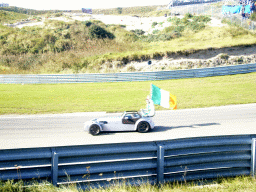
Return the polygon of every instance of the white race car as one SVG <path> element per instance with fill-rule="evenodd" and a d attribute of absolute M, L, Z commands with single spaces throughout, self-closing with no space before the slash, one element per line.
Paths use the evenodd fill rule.
<path fill-rule="evenodd" d="M 137 131 L 143 133 L 147 132 L 154 128 L 154 123 L 151 116 L 144 116 L 143 113 L 135 111 L 125 111 L 121 116 L 113 117 L 104 117 L 96 119 L 90 120 L 92 121 L 85 122 L 84 127 L 86 132 L 87 131 L 93 135 L 97 135 L 101 132 L 107 131 Z"/>

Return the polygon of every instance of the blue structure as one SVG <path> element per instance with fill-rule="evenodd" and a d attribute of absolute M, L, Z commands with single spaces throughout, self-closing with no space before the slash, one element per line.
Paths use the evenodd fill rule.
<path fill-rule="evenodd" d="M 238 5 L 234 6 L 230 5 L 226 5 L 222 6 L 222 14 L 235 14 L 240 13 L 242 9 L 242 5 Z M 244 13 L 246 13 L 250 14 L 251 12 L 250 5 L 246 5 L 245 7 L 244 5 L 245 9 Z"/>
<path fill-rule="evenodd" d="M 90 8 L 82 8 L 82 11 L 83 13 L 92 14 L 92 9 Z"/>
<path fill-rule="evenodd" d="M 9 4 L 5 3 L 0 3 L 0 7 L 9 7 Z"/>

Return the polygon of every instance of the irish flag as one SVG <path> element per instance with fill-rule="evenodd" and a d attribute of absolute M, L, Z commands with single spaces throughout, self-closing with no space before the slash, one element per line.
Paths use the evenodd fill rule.
<path fill-rule="evenodd" d="M 151 98 L 155 104 L 159 105 L 165 108 L 168 108 L 177 109 L 177 101 L 176 96 L 173 95 L 169 93 L 169 92 L 159 88 L 160 87 L 154 86 L 156 85 L 151 84 Z"/>

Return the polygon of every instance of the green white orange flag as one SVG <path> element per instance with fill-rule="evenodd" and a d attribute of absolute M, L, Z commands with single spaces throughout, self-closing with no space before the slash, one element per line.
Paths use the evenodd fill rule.
<path fill-rule="evenodd" d="M 176 96 L 173 95 L 169 93 L 169 92 L 159 88 L 160 87 L 154 86 L 156 85 L 151 84 L 151 99 L 153 100 L 154 104 L 162 106 L 162 107 L 167 108 L 177 109 L 177 101 Z"/>

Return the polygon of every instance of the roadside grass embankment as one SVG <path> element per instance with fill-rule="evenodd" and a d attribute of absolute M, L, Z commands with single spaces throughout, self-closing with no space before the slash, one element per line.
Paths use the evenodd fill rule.
<path fill-rule="evenodd" d="M 17 84 L 0 84 L 0 115 L 15 114 L 36 114 L 59 113 L 88 112 L 96 112 L 100 111 L 113 112 L 121 112 L 129 110 L 138 110 L 145 107 L 145 99 L 150 93 L 150 87 L 151 83 L 177 96 L 178 104 L 178 109 L 197 108 L 226 105 L 256 103 L 256 73 L 236 75 L 200 78 L 157 81 L 133 82 L 103 83 L 69 84 L 27 84 L 23 85 Z M 163 110 L 165 109 L 157 106 L 155 110 Z"/>
<path fill-rule="evenodd" d="M 62 185 L 58 187 L 56 187 L 49 183 L 36 184 L 28 186 L 24 186 L 24 183 L 20 180 L 17 184 L 12 181 L 2 182 L 0 180 L 0 191 L 17 192 L 42 192 L 46 191 L 57 192 L 83 192 L 81 191 L 90 192 L 150 192 L 179 192 L 183 191 L 190 192 L 235 192 L 233 191 L 242 192 L 252 192 L 256 191 L 256 181 L 254 177 L 244 176 L 240 176 L 233 178 L 220 178 L 213 181 L 207 184 L 205 180 L 203 181 L 195 181 L 195 183 L 191 182 L 178 183 L 166 183 L 159 186 L 157 185 L 143 184 L 139 186 L 124 185 L 122 182 L 114 186 L 106 188 L 92 188 L 88 190 L 81 190 L 76 187 L 80 185 L 71 184 L 66 186 Z M 198 183 L 203 183 L 199 186 Z"/>
<path fill-rule="evenodd" d="M 116 25 L 112 24 L 108 25 L 96 20 L 92 20 L 83 22 L 79 21 L 53 21 L 48 19 L 44 22 L 44 26 L 16 28 L 10 28 L 6 26 L 0 26 L 0 66 L 0 74 L 41 74 L 64 73 L 92 73 L 121 72 L 134 71 L 134 68 L 130 67 L 124 68 L 129 63 L 135 61 L 139 62 L 154 59 L 160 59 L 165 58 L 172 59 L 173 55 L 178 56 L 187 56 L 201 50 L 205 50 L 206 54 L 215 49 L 219 49 L 229 47 L 235 47 L 256 46 L 256 34 L 237 26 L 213 27 L 208 25 L 210 18 L 209 16 L 194 16 L 187 13 L 183 18 L 169 17 L 164 21 L 152 26 L 153 34 L 143 34 L 143 30 L 132 31 L 126 30 L 126 25 Z M 236 63 L 224 58 L 218 65 L 209 60 L 207 64 L 203 65 L 195 65 L 191 66 L 185 63 L 177 68 L 203 67 Z M 255 58 L 247 60 L 238 58 L 240 64 L 255 62 Z M 167 64 L 163 69 L 159 68 L 158 70 L 172 70 L 176 68 Z M 162 30 L 154 29 L 164 24 L 165 22 L 167 27 Z"/>

